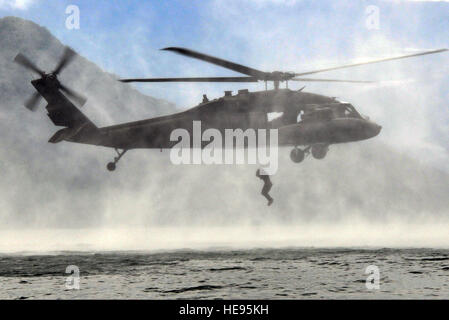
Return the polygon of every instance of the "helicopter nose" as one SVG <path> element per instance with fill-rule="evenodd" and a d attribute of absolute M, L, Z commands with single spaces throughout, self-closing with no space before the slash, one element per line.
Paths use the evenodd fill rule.
<path fill-rule="evenodd" d="M 377 124 L 376 123 L 377 129 L 376 127 L 377 133 L 378 134 L 379 134 L 382 128 L 382 126 Z"/>
<path fill-rule="evenodd" d="M 382 128 L 383 127 L 375 123 L 371 123 L 371 128 L 372 134 L 373 136 L 377 136 L 380 132 Z"/>

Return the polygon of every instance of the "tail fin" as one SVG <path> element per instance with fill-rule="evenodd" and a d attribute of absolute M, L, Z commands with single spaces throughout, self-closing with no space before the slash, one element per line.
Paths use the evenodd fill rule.
<path fill-rule="evenodd" d="M 93 122 L 89 119 L 57 88 L 48 84 L 45 79 L 38 79 L 31 82 L 32 84 L 43 98 L 47 101 L 48 105 L 46 107 L 47 113 L 52 122 L 57 126 L 67 127 L 56 132 L 50 139 L 49 142 L 56 143 L 64 140 L 68 140 L 83 143 L 89 143 L 90 138 L 98 129 Z"/>
<path fill-rule="evenodd" d="M 65 97 L 65 102 L 57 104 L 47 104 L 46 108 L 48 112 L 48 115 L 52 122 L 57 126 L 61 126 L 70 128 L 89 127 L 93 128 L 97 128 L 84 114 L 69 101 Z"/>
<path fill-rule="evenodd" d="M 47 113 L 52 122 L 57 126 L 67 127 L 56 132 L 49 140 L 50 143 L 57 143 L 64 140 L 85 143 L 89 143 L 90 139 L 98 129 L 92 121 L 86 116 L 66 97 L 59 91 L 53 91 L 50 96 L 43 95 L 49 104 L 46 107 Z"/>
<path fill-rule="evenodd" d="M 65 97 L 60 93 L 61 97 L 60 103 L 49 103 L 46 107 L 50 120 L 57 126 L 64 126 L 65 128 L 58 131 L 49 139 L 49 142 L 56 143 L 65 140 L 70 140 L 80 142 L 87 142 L 94 132 L 98 130 L 94 123 L 89 119 Z"/>
<path fill-rule="evenodd" d="M 54 86 L 49 86 L 47 82 L 43 79 L 38 79 L 31 82 L 32 84 L 43 98 L 47 101 L 48 105 L 46 107 L 49 117 L 56 126 L 62 126 L 70 128 L 76 128 L 82 126 L 88 126 L 93 128 L 97 128 L 73 103 Z"/>

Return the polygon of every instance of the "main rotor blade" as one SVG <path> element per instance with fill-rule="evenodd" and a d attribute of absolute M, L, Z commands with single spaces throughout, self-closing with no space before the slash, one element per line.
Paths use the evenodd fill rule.
<path fill-rule="evenodd" d="M 254 77 L 193 77 L 189 78 L 153 78 L 131 79 L 120 79 L 119 81 L 127 83 L 130 82 L 256 82 L 259 80 Z"/>
<path fill-rule="evenodd" d="M 318 73 L 328 71 L 346 68 L 358 66 L 362 65 L 371 64 L 387 61 L 402 59 L 412 57 L 425 55 L 437 53 L 446 51 L 449 49 L 439 49 L 437 50 L 427 51 L 414 54 L 407 55 L 389 58 L 387 58 L 376 60 L 360 63 L 353 64 L 334 67 L 330 68 L 322 69 L 311 71 L 299 73 L 295 73 L 295 76 L 300 76 Z"/>
<path fill-rule="evenodd" d="M 81 106 L 82 106 L 86 103 L 87 99 L 87 98 L 76 92 L 61 84 L 60 87 L 60 89 L 66 93 L 72 100 Z"/>
<path fill-rule="evenodd" d="M 59 63 L 55 69 L 52 73 L 56 75 L 58 75 L 67 65 L 69 63 L 72 61 L 76 54 L 71 48 L 67 47 L 66 47 L 63 55 Z"/>
<path fill-rule="evenodd" d="M 330 79 L 323 79 L 305 78 L 293 78 L 288 81 L 292 81 L 311 82 L 333 82 L 352 83 L 376 83 L 376 81 L 370 81 L 352 80 L 348 80 Z"/>
<path fill-rule="evenodd" d="M 25 102 L 24 106 L 31 111 L 36 111 L 37 108 L 39 104 L 41 97 L 41 95 L 37 92 L 36 92 Z"/>
<path fill-rule="evenodd" d="M 254 77 L 260 80 L 264 80 L 268 75 L 268 73 L 255 69 L 251 68 L 232 62 L 219 58 L 208 55 L 188 49 L 179 47 L 168 47 L 160 50 L 170 51 L 186 56 L 208 62 L 234 71 Z"/>
<path fill-rule="evenodd" d="M 26 57 L 22 54 L 20 53 L 15 57 L 14 61 L 19 64 L 26 68 L 31 70 L 40 75 L 43 76 L 45 75 L 45 72 L 40 69 Z"/>

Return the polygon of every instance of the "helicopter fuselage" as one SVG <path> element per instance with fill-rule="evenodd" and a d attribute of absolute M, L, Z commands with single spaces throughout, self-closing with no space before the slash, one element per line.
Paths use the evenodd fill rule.
<path fill-rule="evenodd" d="M 307 78 L 303 76 L 334 70 L 443 52 L 448 49 L 440 49 L 346 65 L 298 73 L 277 71 L 266 72 L 185 48 L 177 47 L 170 47 L 162 49 L 168 51 L 223 67 L 245 75 L 237 77 L 201 77 L 120 79 L 121 82 L 251 82 L 264 81 L 267 89 L 267 82 L 273 82 L 274 90 L 252 92 L 240 89 L 236 95 L 226 90 L 224 96 L 210 101 L 204 94 L 202 103 L 188 110 L 170 115 L 100 128 L 96 127 L 71 101 L 81 106 L 87 101 L 84 97 L 60 83 L 57 76 L 75 56 L 75 52 L 67 47 L 53 72 L 47 73 L 43 71 L 21 53 L 16 56 L 14 61 L 37 74 L 42 78 L 30 81 L 37 91 L 24 105 L 30 110 L 35 110 L 41 97 L 47 101 L 48 115 L 55 125 L 65 127 L 54 134 L 48 141 L 52 143 L 67 141 L 115 148 L 118 154 L 106 167 L 111 171 L 115 170 L 116 164 L 127 150 L 142 148 L 171 148 L 180 142 L 173 138 L 172 133 L 179 128 L 188 135 L 203 136 L 206 130 L 213 129 L 221 136 L 230 130 L 245 132 L 249 130 L 261 130 L 277 136 L 277 146 L 294 146 L 289 156 L 294 163 L 300 163 L 310 151 L 314 158 L 323 159 L 326 155 L 329 145 L 333 144 L 365 140 L 378 135 L 382 127 L 361 116 L 351 104 L 339 101 L 335 98 L 307 92 L 288 90 L 288 81 L 314 82 L 369 83 L 373 81 Z M 215 136 L 198 144 L 189 139 L 189 144 L 182 147 L 196 148 L 203 147 L 215 140 Z M 287 89 L 279 89 L 280 82 L 286 82 Z M 236 146 L 250 146 L 244 143 Z M 302 150 L 297 146 L 306 146 Z M 258 139 L 264 138 L 258 135 Z"/>
<path fill-rule="evenodd" d="M 88 134 L 89 138 L 83 136 L 81 132 L 71 137 L 68 141 L 94 144 L 123 149 L 150 148 L 171 148 L 178 142 L 169 140 L 172 131 L 181 128 L 193 135 L 193 121 L 200 121 L 202 133 L 208 129 L 216 129 L 224 135 L 227 129 L 240 129 L 244 131 L 248 129 L 278 129 L 278 146 L 296 146 L 318 144 L 332 144 L 364 140 L 376 136 L 382 127 L 364 118 L 349 104 L 340 102 L 333 98 L 311 93 L 283 89 L 257 92 L 240 91 L 236 96 L 226 93 L 224 97 L 210 101 L 204 102 L 186 111 L 170 115 L 100 128 L 95 136 Z M 270 121 L 267 115 L 274 113 L 281 114 L 278 118 Z M 206 141 L 202 146 L 207 145 Z"/>

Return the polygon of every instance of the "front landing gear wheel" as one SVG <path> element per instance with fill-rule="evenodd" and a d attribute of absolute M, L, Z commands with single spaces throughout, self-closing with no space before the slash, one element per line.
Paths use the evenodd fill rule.
<path fill-rule="evenodd" d="M 116 168 L 116 164 L 113 162 L 109 162 L 107 165 L 107 169 L 110 171 L 114 171 Z"/>
<path fill-rule="evenodd" d="M 317 145 L 313 145 L 311 150 L 312 156 L 316 159 L 323 159 L 326 155 L 328 151 L 328 147 L 327 145 L 319 144 L 315 144 Z"/>
<path fill-rule="evenodd" d="M 295 163 L 299 163 L 303 161 L 305 156 L 305 152 L 302 150 L 298 148 L 293 148 L 290 154 L 290 156 L 291 160 Z"/>

